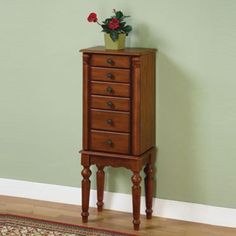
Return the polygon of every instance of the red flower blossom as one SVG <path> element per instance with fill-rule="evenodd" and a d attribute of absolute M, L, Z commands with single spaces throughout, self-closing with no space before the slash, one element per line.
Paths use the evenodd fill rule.
<path fill-rule="evenodd" d="M 115 29 L 119 28 L 120 24 L 119 20 L 116 18 L 112 18 L 108 24 L 108 28 L 112 30 L 117 30 Z"/>
<path fill-rule="evenodd" d="M 92 12 L 92 14 L 91 12 L 87 18 L 88 21 L 91 22 L 97 22 L 98 20 L 96 13 Z"/>

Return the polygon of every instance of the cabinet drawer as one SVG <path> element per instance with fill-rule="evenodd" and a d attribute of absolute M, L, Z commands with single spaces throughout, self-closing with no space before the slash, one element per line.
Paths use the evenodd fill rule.
<path fill-rule="evenodd" d="M 115 82 L 120 82 L 129 83 L 130 81 L 130 70 L 126 69 L 116 69 L 93 67 L 91 67 L 90 74 L 91 81 L 92 80 Z"/>
<path fill-rule="evenodd" d="M 104 111 L 96 110 L 92 110 L 90 111 L 91 119 L 91 128 L 94 129 L 105 130 L 123 132 L 129 132 L 130 130 L 130 116 L 128 112 L 122 112 Z"/>
<path fill-rule="evenodd" d="M 91 81 L 91 94 L 100 95 L 107 95 L 114 96 L 129 97 L 130 95 L 130 84 L 116 83 L 98 82 L 93 81 L 92 83 Z"/>
<path fill-rule="evenodd" d="M 125 154 L 129 154 L 130 150 L 130 136 L 129 134 L 125 134 L 112 132 L 108 132 L 91 130 L 90 136 L 91 134 L 90 143 L 90 148 L 91 150 L 100 151 L 111 152 Z"/>
<path fill-rule="evenodd" d="M 122 98 L 106 96 L 91 95 L 90 107 L 92 108 L 99 109 L 111 110 L 124 111 L 130 111 L 130 99 L 128 98 Z"/>
<path fill-rule="evenodd" d="M 131 67 L 130 66 L 130 57 L 126 56 L 122 56 L 104 55 L 92 55 L 91 60 L 91 62 L 90 62 L 92 66 L 112 67 L 127 68 Z"/>

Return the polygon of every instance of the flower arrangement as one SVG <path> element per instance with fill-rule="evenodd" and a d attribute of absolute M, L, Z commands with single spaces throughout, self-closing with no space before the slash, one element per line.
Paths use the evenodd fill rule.
<path fill-rule="evenodd" d="M 114 8 L 113 13 L 114 11 L 114 15 L 108 18 L 106 18 L 103 22 L 102 20 L 102 24 L 98 22 L 97 14 L 93 12 L 88 15 L 87 19 L 89 22 L 93 22 L 99 24 L 102 28 L 102 32 L 108 33 L 113 41 L 114 42 L 118 40 L 119 36 L 119 34 L 124 34 L 127 36 L 132 31 L 132 27 L 130 25 L 126 25 L 126 23 L 124 20 L 130 16 L 125 16 L 122 11 L 116 11 Z"/>

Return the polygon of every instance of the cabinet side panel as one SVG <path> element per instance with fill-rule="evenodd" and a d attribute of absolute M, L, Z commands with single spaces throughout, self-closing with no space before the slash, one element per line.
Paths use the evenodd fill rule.
<path fill-rule="evenodd" d="M 141 105 L 140 118 L 141 125 L 140 132 L 141 130 L 140 137 L 140 152 L 142 153 L 146 151 L 155 145 L 155 90 L 155 79 L 156 73 L 155 69 L 156 65 L 156 55 L 155 53 L 151 53 L 146 55 L 141 56 L 141 97 L 140 101 Z"/>
<path fill-rule="evenodd" d="M 131 125 L 132 129 L 132 154 L 135 155 L 140 155 L 140 141 L 141 143 L 140 136 L 141 128 L 140 124 L 141 102 L 141 92 L 140 88 L 141 84 L 141 72 L 140 61 L 140 57 L 133 57 L 132 60 L 132 121 Z"/>
<path fill-rule="evenodd" d="M 89 67 L 90 55 L 88 54 L 83 54 L 83 148 L 84 150 L 88 150 L 88 141 L 89 123 L 89 116 L 88 112 L 89 100 L 88 90 L 89 88 Z"/>

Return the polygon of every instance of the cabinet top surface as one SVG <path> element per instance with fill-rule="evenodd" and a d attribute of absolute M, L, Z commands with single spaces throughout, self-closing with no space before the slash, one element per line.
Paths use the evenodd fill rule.
<path fill-rule="evenodd" d="M 127 48 L 120 50 L 108 50 L 103 46 L 98 46 L 89 48 L 83 49 L 82 49 L 79 51 L 85 53 L 102 54 L 107 54 L 112 55 L 110 54 L 117 55 L 123 55 L 138 56 L 147 54 L 154 53 L 158 50 L 157 49 L 151 48 Z"/>

